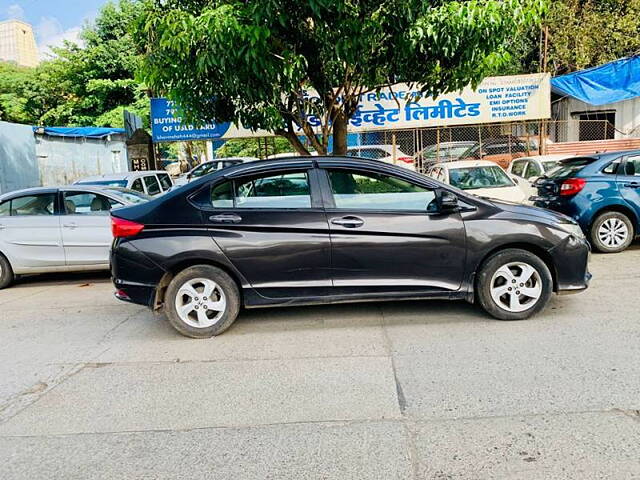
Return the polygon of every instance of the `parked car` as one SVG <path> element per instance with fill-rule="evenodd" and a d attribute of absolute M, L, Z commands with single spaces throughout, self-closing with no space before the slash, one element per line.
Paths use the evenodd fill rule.
<path fill-rule="evenodd" d="M 428 170 L 427 175 L 441 181 L 478 196 L 519 203 L 524 203 L 527 198 L 526 192 L 516 180 L 508 175 L 502 168 L 493 162 L 484 160 L 466 160 L 436 164 Z"/>
<path fill-rule="evenodd" d="M 526 156 L 532 153 L 537 153 L 537 150 L 532 151 L 533 144 L 524 141 L 517 137 L 511 136 L 504 136 L 492 138 L 484 139 L 473 148 L 468 151 L 463 157 L 463 159 L 480 159 L 493 161 L 506 170 L 513 159 Z"/>
<path fill-rule="evenodd" d="M 519 177 L 530 181 L 534 181 L 557 166 L 561 161 L 575 157 L 575 155 L 557 154 L 551 155 L 541 155 L 518 158 L 512 161 L 507 170 L 508 173 L 515 175 Z"/>
<path fill-rule="evenodd" d="M 378 300 L 421 299 L 464 299 L 477 302 L 495 318 L 506 320 L 525 319 L 542 310 L 553 292 L 569 293 L 586 289 L 590 278 L 587 268 L 589 246 L 579 226 L 571 218 L 547 210 L 486 200 L 401 167 L 365 159 L 320 157 L 273 160 L 235 166 L 199 179 L 147 204 L 119 209 L 111 213 L 115 239 L 111 254 L 112 275 L 118 299 L 164 310 L 172 326 L 181 333 L 195 338 L 220 334 L 234 322 L 240 308 Z"/>
<path fill-rule="evenodd" d="M 388 145 L 381 144 L 377 145 L 363 145 L 355 147 L 350 147 L 347 151 L 347 155 L 351 157 L 356 157 L 377 160 L 387 163 L 394 164 L 394 149 L 393 145 Z M 415 165 L 413 157 L 403 152 L 396 146 L 395 149 L 395 164 L 410 170 L 415 171 Z"/>
<path fill-rule="evenodd" d="M 526 197 L 529 198 L 536 195 L 537 190 L 533 185 L 537 179 L 557 166 L 560 161 L 574 157 L 574 155 L 557 154 L 553 155 L 542 155 L 519 158 L 512 161 L 507 170 L 509 174 L 516 177 L 519 181 L 520 185 L 526 193 Z"/>
<path fill-rule="evenodd" d="M 188 183 L 194 179 L 205 175 L 212 172 L 238 164 L 259 160 L 255 157 L 230 157 L 228 158 L 222 158 L 209 161 L 200 164 L 187 173 L 178 178 L 173 183 L 178 186 Z"/>
<path fill-rule="evenodd" d="M 604 153 L 599 155 L 577 157 L 561 161 L 557 167 L 538 179 L 535 183 L 538 193 L 533 199 L 535 205 L 561 212 L 575 219 L 589 238 L 594 248 L 602 253 L 615 253 L 625 250 L 640 233 L 640 150 L 632 151 Z"/>
<path fill-rule="evenodd" d="M 112 240 L 109 211 L 113 208 L 146 202 L 152 198 L 142 193 L 117 187 L 100 187 L 74 185 L 69 187 L 51 188 L 36 188 L 11 192 L 0 196 L 0 289 L 12 283 L 15 275 L 56 271 L 96 270 L 109 268 L 109 250 Z"/>
<path fill-rule="evenodd" d="M 126 188 L 153 196 L 163 194 L 172 188 L 173 182 L 169 174 L 166 171 L 160 170 L 158 171 L 136 171 L 101 175 L 84 178 L 73 183 L 79 185 L 111 186 Z"/>
<path fill-rule="evenodd" d="M 448 161 L 454 161 L 463 157 L 467 152 L 479 143 L 475 141 L 458 141 L 456 142 L 442 142 L 438 144 L 428 146 L 414 155 L 414 161 L 418 162 L 422 162 L 423 168 L 427 168 L 436 163 Z"/>

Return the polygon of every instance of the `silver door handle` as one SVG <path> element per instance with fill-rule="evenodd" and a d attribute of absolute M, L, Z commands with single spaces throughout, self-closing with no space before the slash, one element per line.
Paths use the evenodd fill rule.
<path fill-rule="evenodd" d="M 77 228 L 77 224 L 75 223 L 71 223 L 67 224 L 63 224 L 63 227 L 66 228 L 74 229 Z"/>
<path fill-rule="evenodd" d="M 215 215 L 209 217 L 209 221 L 216 223 L 231 223 L 236 224 L 242 222 L 242 217 L 235 214 L 221 214 Z"/>
<path fill-rule="evenodd" d="M 346 217 L 332 219 L 331 222 L 333 224 L 342 226 L 346 228 L 356 228 L 361 227 L 365 223 L 363 219 L 353 216 L 344 216 Z"/>

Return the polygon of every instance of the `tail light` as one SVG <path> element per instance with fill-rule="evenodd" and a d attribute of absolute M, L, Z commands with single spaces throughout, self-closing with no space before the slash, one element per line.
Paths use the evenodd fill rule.
<path fill-rule="evenodd" d="M 586 180 L 582 178 L 571 178 L 564 181 L 561 186 L 560 191 L 560 196 L 569 196 L 574 195 L 578 193 L 583 189 L 586 184 Z"/>
<path fill-rule="evenodd" d="M 413 157 L 407 156 L 402 156 L 397 158 L 397 161 L 400 162 L 411 164 L 415 163 Z"/>
<path fill-rule="evenodd" d="M 114 238 L 120 238 L 134 236 L 141 232 L 144 228 L 144 225 L 142 224 L 112 216 L 111 219 L 112 233 Z"/>

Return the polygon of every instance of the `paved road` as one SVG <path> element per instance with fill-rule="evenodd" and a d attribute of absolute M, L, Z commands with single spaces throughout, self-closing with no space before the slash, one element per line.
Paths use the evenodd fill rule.
<path fill-rule="evenodd" d="M 190 340 L 175 334 L 164 320 L 141 308 L 115 301 L 107 276 L 85 275 L 33 278 L 0 293 L 0 477 L 4 479 L 132 479 L 136 478 L 279 479 L 461 479 L 640 478 L 640 247 L 619 255 L 592 257 L 593 287 L 583 295 L 555 298 L 544 315 L 530 321 L 510 323 L 494 321 L 466 303 L 418 302 L 281 309 L 245 312 L 230 331 L 213 340 Z"/>

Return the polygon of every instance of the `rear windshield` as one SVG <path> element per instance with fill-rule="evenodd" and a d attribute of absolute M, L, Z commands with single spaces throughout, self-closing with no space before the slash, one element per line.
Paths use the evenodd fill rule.
<path fill-rule="evenodd" d="M 574 159 L 568 160 L 561 162 L 554 168 L 547 172 L 545 176 L 549 178 L 560 178 L 569 177 L 575 174 L 580 171 L 580 170 L 595 160 L 592 158 L 581 158 L 579 159 Z"/>

